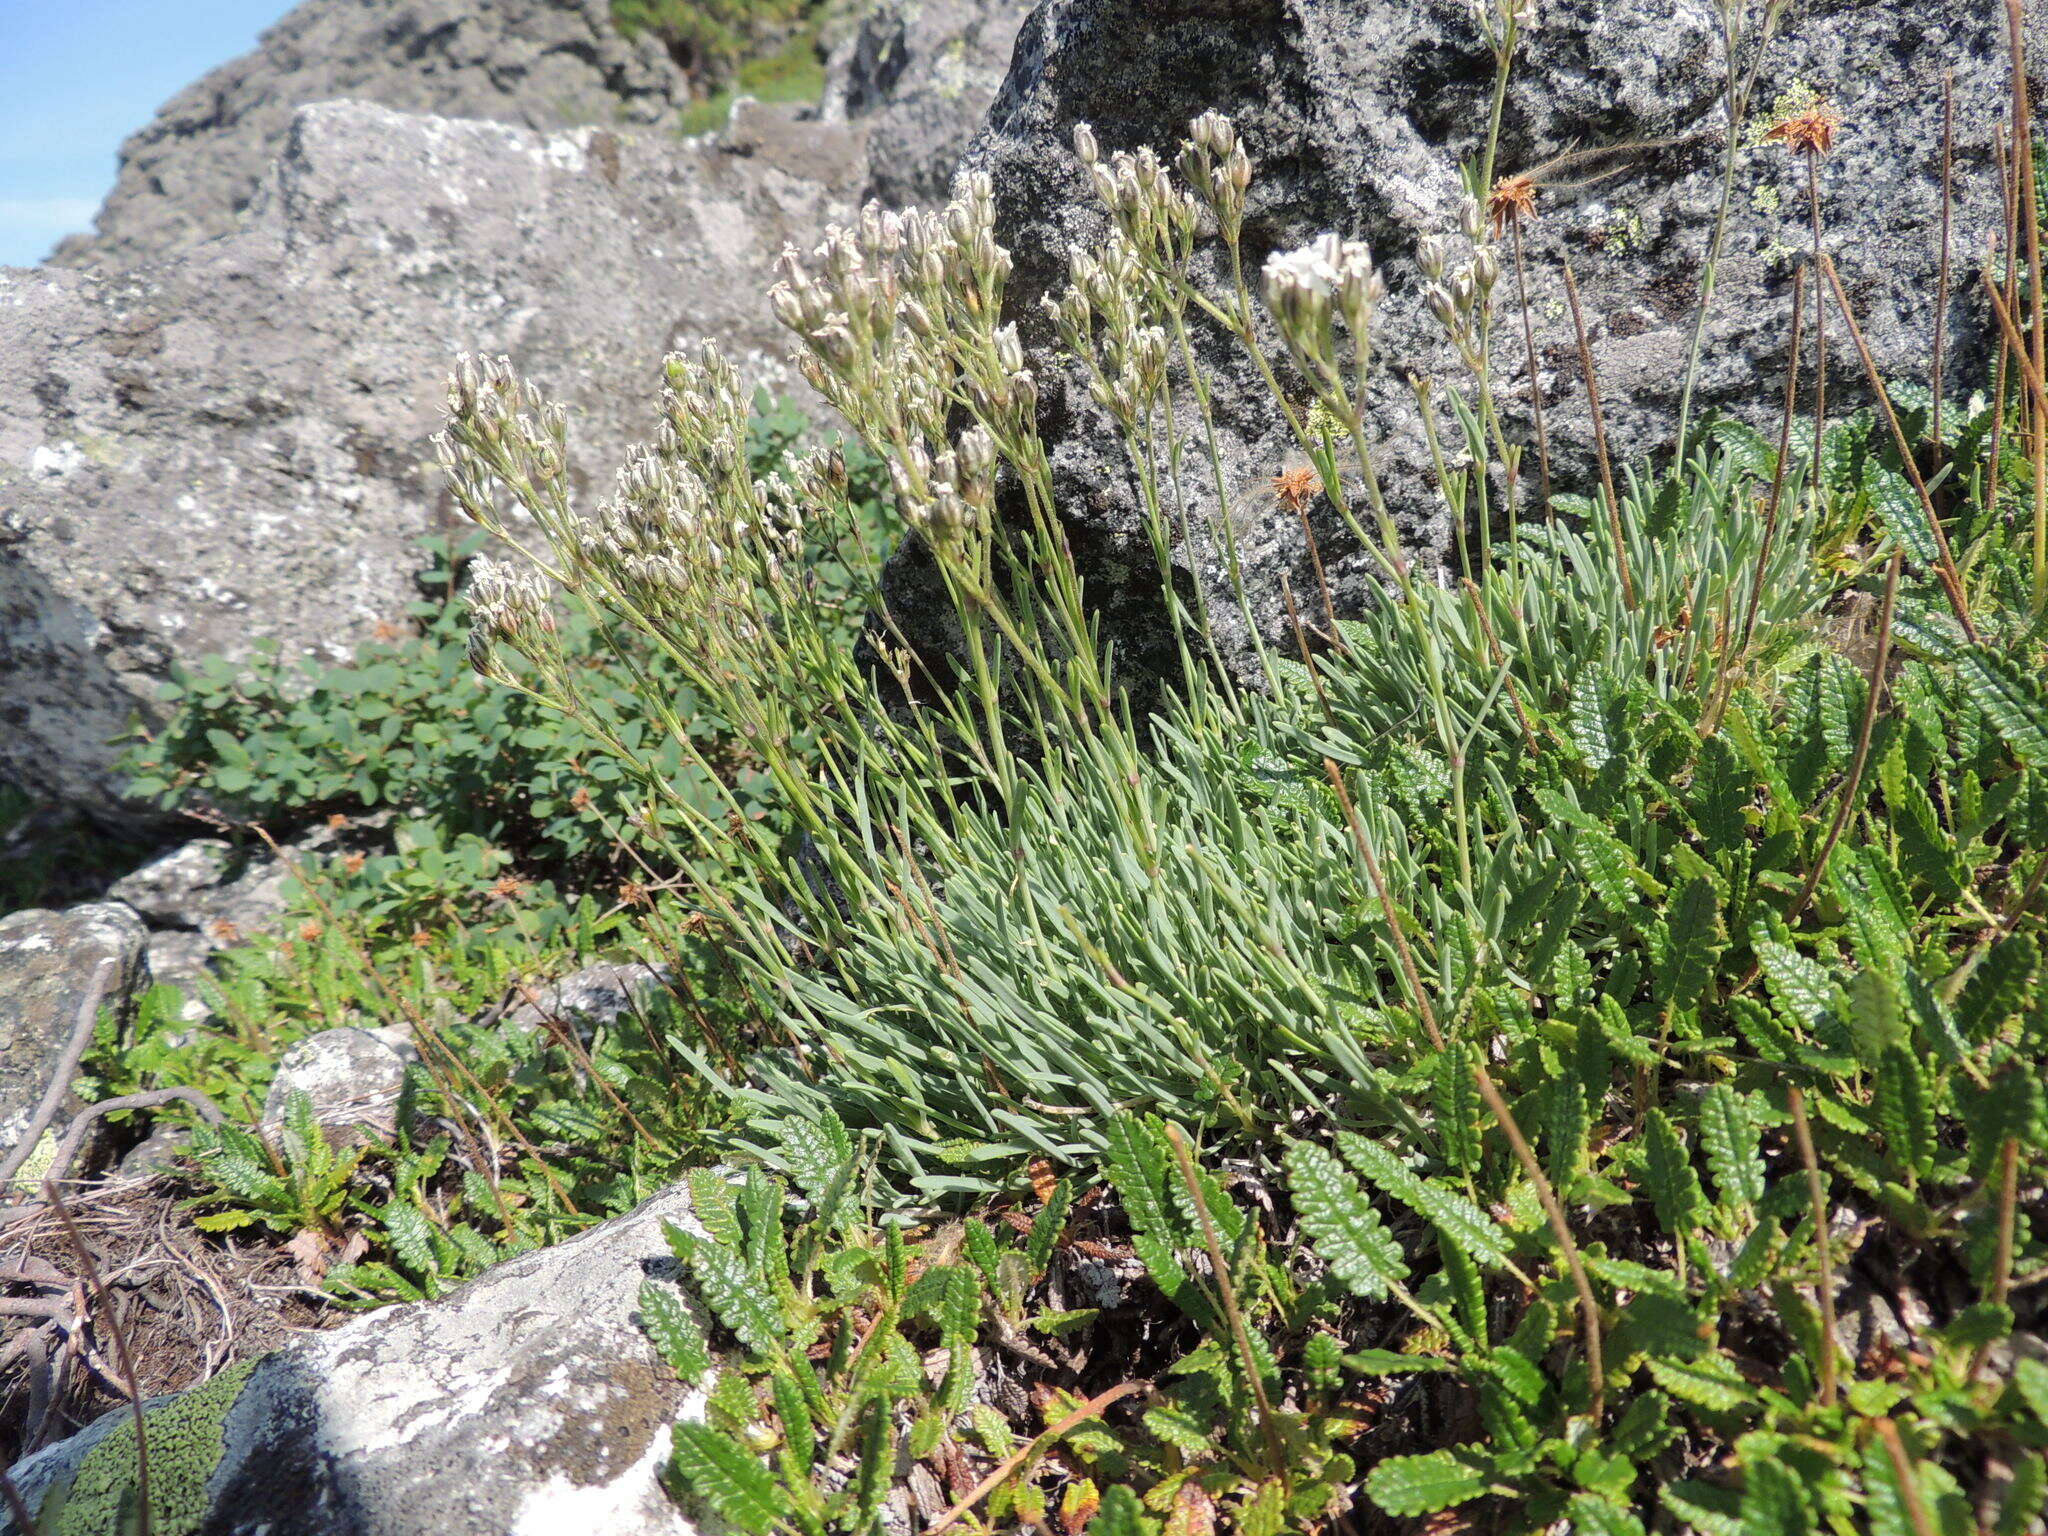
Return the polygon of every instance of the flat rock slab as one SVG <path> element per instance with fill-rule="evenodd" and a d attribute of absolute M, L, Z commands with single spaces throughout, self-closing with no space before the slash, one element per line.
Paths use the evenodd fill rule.
<path fill-rule="evenodd" d="M 661 1223 L 690 1221 L 687 1195 L 671 1189 L 636 1210 L 556 1247 L 508 1261 L 437 1302 L 380 1311 L 267 1356 L 246 1370 L 162 1403 L 150 1414 L 151 1475 L 159 1487 L 160 1532 L 206 1531 L 209 1536 L 691 1536 L 694 1531 L 657 1480 L 670 1448 L 669 1428 L 691 1405 L 635 1320 L 640 1283 L 672 1272 Z M 53 1489 L 72 1485 L 110 1512 L 133 1464 L 133 1431 L 123 1410 L 19 1465 L 12 1475 L 37 1513 Z M 0 1536 L 20 1535 L 0 1514 Z"/>

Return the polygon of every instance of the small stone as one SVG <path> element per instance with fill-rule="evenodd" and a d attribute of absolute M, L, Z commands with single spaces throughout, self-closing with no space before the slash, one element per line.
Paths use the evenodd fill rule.
<path fill-rule="evenodd" d="M 528 1000 L 509 1012 L 502 1021 L 505 1028 L 523 1033 L 543 1026 L 552 1020 L 574 1024 L 586 1038 L 594 1029 L 610 1025 L 628 1015 L 645 1011 L 666 986 L 667 970 L 637 963 L 606 963 L 586 967 L 547 984 L 528 986 Z"/>
<path fill-rule="evenodd" d="M 407 1031 L 394 1026 L 372 1030 L 346 1027 L 324 1030 L 295 1044 L 280 1060 L 265 1101 L 261 1124 L 268 1130 L 283 1125 L 292 1094 L 305 1093 L 320 1124 L 338 1128 L 362 1127 L 386 1136 L 395 1128 L 396 1106 L 407 1066 L 420 1060 Z"/>

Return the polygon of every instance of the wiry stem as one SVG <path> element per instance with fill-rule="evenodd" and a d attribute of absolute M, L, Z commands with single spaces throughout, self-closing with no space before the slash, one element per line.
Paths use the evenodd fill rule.
<path fill-rule="evenodd" d="M 46 1180 L 43 1185 L 44 1200 L 58 1217 L 87 1278 L 103 1324 L 109 1334 L 126 1387 L 136 1440 L 136 1515 L 140 1536 L 151 1536 L 153 1521 L 146 1428 L 139 1378 L 136 1371 L 125 1328 L 116 1314 L 111 1296 L 95 1262 L 55 1184 Z"/>
<path fill-rule="evenodd" d="M 1636 596 L 1628 559 L 1594 363 L 1573 271 L 1568 260 L 1564 265 L 1564 278 L 1574 324 L 1580 361 L 1586 387 L 1596 449 L 1624 603 L 1627 610 L 1632 611 L 1636 608 Z"/>
<path fill-rule="evenodd" d="M 1830 1242 L 1830 1228 L 1824 1182 L 1819 1167 L 1800 1086 L 1794 1084 L 1787 1090 L 1796 1141 L 1805 1170 L 1815 1234 L 1815 1248 L 1819 1269 L 1817 1293 L 1822 1326 L 1820 1373 L 1821 1401 L 1824 1407 L 1835 1407 L 1838 1395 L 1835 1290 Z"/>
<path fill-rule="evenodd" d="M 1823 253 L 1820 261 L 1864 369 L 1874 397 L 1892 433 L 1906 473 L 1919 496 L 1937 552 L 1936 576 L 1963 631 L 1972 644 L 1980 639 L 1969 611 L 1967 596 L 1945 530 L 1918 467 L 1913 452 L 1831 259 Z"/>
<path fill-rule="evenodd" d="M 1507 1103 L 1483 1064 L 1474 1062 L 1474 1078 L 1480 1093 L 1501 1127 L 1516 1158 L 1533 1185 L 1567 1265 L 1580 1304 L 1583 1335 L 1591 1384 L 1591 1415 L 1596 1424 L 1602 1417 L 1604 1402 L 1604 1368 L 1599 1305 L 1555 1188 L 1541 1167 Z"/>

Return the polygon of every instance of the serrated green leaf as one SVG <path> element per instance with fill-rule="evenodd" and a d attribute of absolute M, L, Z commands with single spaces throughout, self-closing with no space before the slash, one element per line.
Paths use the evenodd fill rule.
<path fill-rule="evenodd" d="M 702 1423 L 678 1423 L 673 1430 L 673 1466 L 677 1475 L 692 1494 L 710 1504 L 723 1519 L 750 1536 L 767 1536 L 788 1505 L 771 1472 L 753 1455 L 724 1433 Z"/>
<path fill-rule="evenodd" d="M 1492 1461 L 1476 1448 L 1463 1447 L 1417 1455 L 1392 1457 L 1378 1463 L 1366 1480 L 1367 1495 L 1385 1512 L 1400 1518 L 1431 1514 L 1465 1503 L 1484 1494 L 1491 1484 Z"/>
<path fill-rule="evenodd" d="M 1405 1281 L 1408 1271 L 1399 1246 L 1380 1221 L 1360 1187 L 1329 1151 L 1308 1142 L 1290 1143 L 1285 1154 L 1290 1186 L 1303 1228 L 1333 1275 L 1356 1295 L 1382 1299 L 1389 1294 L 1389 1284 Z"/>
<path fill-rule="evenodd" d="M 1699 1121 L 1701 1145 L 1722 1201 L 1737 1208 L 1751 1208 L 1763 1199 L 1766 1171 L 1758 1149 L 1758 1130 L 1743 1099 L 1725 1083 L 1712 1086 L 1702 1098 Z"/>
<path fill-rule="evenodd" d="M 1719 1355 L 1715 1353 L 1690 1362 L 1651 1357 L 1644 1361 L 1645 1366 L 1662 1387 L 1673 1396 L 1711 1413 L 1729 1413 L 1752 1401 L 1756 1391 Z"/>
<path fill-rule="evenodd" d="M 1930 1172 L 1935 1146 L 1935 1128 L 1931 1089 L 1925 1069 L 1918 1057 L 1899 1047 L 1885 1049 L 1875 1072 L 1875 1116 L 1888 1151 L 1897 1165 L 1916 1181 Z"/>
<path fill-rule="evenodd" d="M 1509 1240 L 1490 1216 L 1461 1193 L 1436 1182 L 1425 1180 L 1376 1142 L 1351 1132 L 1339 1131 L 1335 1138 L 1339 1153 L 1355 1172 L 1432 1223 L 1443 1242 L 1459 1247 L 1466 1254 L 1489 1266 L 1498 1267 L 1506 1262 Z"/>
<path fill-rule="evenodd" d="M 2048 767 L 2048 707 L 2038 683 L 2020 670 L 2010 659 L 1984 644 L 1961 646 L 1954 659 L 1955 671 L 1970 699 L 1977 705 L 2022 763 L 2033 768 Z"/>
<path fill-rule="evenodd" d="M 1645 1117 L 1643 1185 L 1666 1232 L 1682 1237 L 1696 1229 L 1705 1205 L 1703 1189 L 1674 1126 L 1662 1109 L 1652 1108 Z"/>
<path fill-rule="evenodd" d="M 640 1321 L 661 1354 L 685 1385 L 694 1386 L 713 1363 L 710 1350 L 702 1332 L 675 1289 L 649 1278 L 643 1281 L 638 1296 Z"/>

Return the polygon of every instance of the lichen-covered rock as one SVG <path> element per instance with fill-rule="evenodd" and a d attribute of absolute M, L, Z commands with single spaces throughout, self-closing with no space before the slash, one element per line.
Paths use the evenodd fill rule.
<path fill-rule="evenodd" d="M 340 1027 L 321 1031 L 293 1045 L 280 1059 L 265 1100 L 261 1123 L 268 1128 L 283 1124 L 293 1096 L 305 1094 L 318 1124 L 337 1127 L 365 1126 L 387 1135 L 394 1129 L 395 1108 L 403 1086 L 406 1068 L 420 1059 L 407 1030 L 393 1025 L 375 1029 Z"/>
<path fill-rule="evenodd" d="M 150 266 L 99 275 L 53 269 L 0 272 L 0 779 L 107 817 L 139 814 L 123 803 L 112 741 L 136 714 L 151 716 L 170 664 L 212 653 L 246 660 L 260 641 L 338 659 L 379 625 L 404 621 L 421 538 L 454 525 L 432 451 L 451 363 L 461 351 L 503 354 L 567 404 L 576 425 L 573 474 L 594 495 L 654 421 L 661 356 L 685 336 L 710 336 L 739 360 L 780 357 L 785 342 L 764 298 L 774 255 L 850 206 L 864 173 L 859 128 L 813 126 L 795 170 L 783 168 L 772 136 L 757 132 L 740 153 L 716 143 L 590 128 L 550 134 L 332 102 L 299 109 L 274 177 L 245 230 Z"/>
<path fill-rule="evenodd" d="M 98 214 L 96 234 L 66 242 L 58 261 L 122 264 L 233 231 L 283 145 L 297 107 L 349 97 L 409 112 L 498 121 L 531 128 L 668 124 L 689 98 L 688 79 L 652 37 L 625 38 L 611 25 L 607 0 L 306 0 L 265 33 L 254 51 L 207 74 L 166 103 L 154 120 L 124 143 L 117 185 Z"/>
<path fill-rule="evenodd" d="M 122 905 L 105 902 L 55 911 L 28 909 L 0 917 L 0 1150 L 12 1149 L 40 1102 L 104 961 L 113 961 L 113 971 L 100 995 L 104 1005 L 123 1015 L 147 977 L 144 927 L 132 911 Z"/>
<path fill-rule="evenodd" d="M 155 1480 L 158 1416 L 172 1413 L 179 1454 L 166 1484 L 176 1525 L 159 1519 L 158 1532 L 232 1536 L 689 1536 L 692 1530 L 657 1479 L 669 1451 L 671 1426 L 691 1405 L 636 1321 L 641 1281 L 670 1272 L 662 1221 L 689 1223 L 687 1197 L 677 1189 L 564 1244 L 502 1264 L 439 1301 L 378 1312 L 264 1357 L 229 1385 L 196 1389 L 154 1410 L 147 1425 Z M 14 1468 L 14 1478 L 33 1512 L 69 1477 L 93 1491 L 95 1509 L 110 1508 L 132 1473 L 132 1434 L 123 1409 Z M 79 1536 L 112 1536 L 108 1526 L 77 1526 Z M 0 1512 L 0 1536 L 20 1535 Z"/>
<path fill-rule="evenodd" d="M 993 177 L 999 239 L 1016 258 L 1006 306 L 1039 358 L 1051 337 L 1038 300 L 1066 286 L 1070 247 L 1097 247 L 1108 225 L 1070 144 L 1075 123 L 1091 122 L 1104 152 L 1154 145 L 1170 159 L 1193 116 L 1214 108 L 1232 116 L 1256 165 L 1244 235 L 1250 264 L 1328 231 L 1369 242 L 1390 287 L 1376 328 L 1377 377 L 1368 433 L 1407 552 L 1426 564 L 1443 560 L 1451 538 L 1408 380 L 1411 373 L 1457 386 L 1462 372 L 1423 303 L 1417 242 L 1459 228 L 1460 167 L 1484 142 L 1494 65 L 1466 0 L 1045 0 L 1024 26 L 1008 78 L 966 163 Z M 1706 0 L 1543 0 L 1508 89 L 1498 173 L 1536 172 L 1567 151 L 1597 154 L 1548 173 L 1528 235 L 1528 281 L 1556 476 L 1567 489 L 1590 488 L 1591 438 L 1561 277 L 1568 256 L 1583 290 L 1615 453 L 1625 461 L 1670 443 L 1689 329 L 1720 192 L 1723 136 L 1720 8 Z M 1992 136 L 2007 107 L 2003 10 L 1960 0 L 1817 0 L 1789 9 L 1765 56 L 1755 98 L 1760 115 L 1796 84 L 1825 96 L 1844 118 L 1835 154 L 1820 166 L 1825 235 L 1881 367 L 1896 378 L 1925 379 L 1938 263 L 1942 72 L 1953 69 L 1956 132 L 1951 390 L 1980 383 L 1988 328 L 1973 274 L 1998 219 Z M 1201 587 L 1226 657 L 1245 664 L 1255 629 L 1285 643 L 1284 576 L 1298 595 L 1316 593 L 1318 574 L 1300 527 L 1263 489 L 1295 452 L 1265 383 L 1239 347 L 1197 317 L 1195 346 L 1211 377 L 1227 497 L 1218 505 L 1194 420 L 1180 424 L 1201 471 L 1184 477 L 1194 535 L 1174 552 L 1185 578 Z M 1740 150 L 1730 235 L 1706 338 L 1696 406 L 1767 418 L 1782 390 L 1795 253 L 1805 244 L 1804 168 L 1778 145 Z M 1137 665 L 1168 665 L 1152 549 L 1142 530 L 1132 476 L 1109 420 L 1075 379 L 1044 378 L 1041 409 L 1061 508 L 1112 640 Z M 1313 519 L 1339 616 L 1371 599 L 1371 565 L 1332 508 Z M 1529 387 L 1509 271 L 1494 358 L 1511 438 L 1529 444 Z M 914 551 L 891 576 L 894 605 L 918 634 L 937 633 L 941 612 Z M 1846 408 L 1868 397 L 1837 317 L 1829 397 Z M 1226 516 L 1235 532 L 1252 621 L 1240 618 L 1221 531 Z M 1197 256 L 1207 281 L 1218 279 L 1216 241 Z"/>
<path fill-rule="evenodd" d="M 868 195 L 890 205 L 935 205 L 945 201 L 955 168 L 1005 77 L 1019 30 L 1033 0 L 885 0 L 868 11 L 833 55 L 821 115 L 826 121 L 865 120 L 868 125 Z"/>

